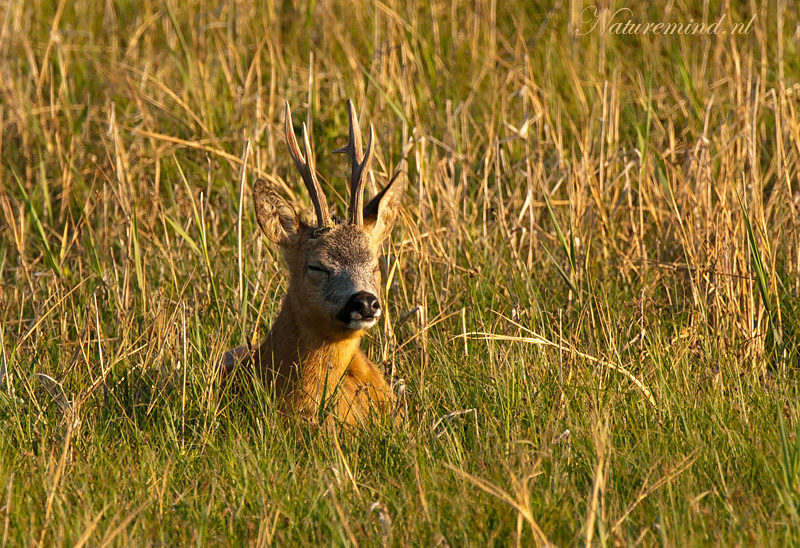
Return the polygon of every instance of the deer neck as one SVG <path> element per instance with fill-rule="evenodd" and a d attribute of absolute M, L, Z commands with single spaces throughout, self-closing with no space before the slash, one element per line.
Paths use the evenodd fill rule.
<path fill-rule="evenodd" d="M 330 373 L 343 374 L 358 351 L 362 332 L 353 333 L 325 331 L 319 324 L 304 319 L 302 306 L 288 293 L 285 298 L 279 314 L 278 321 L 289 328 L 288 332 L 296 335 L 298 358 L 303 362 L 308 363 L 315 362 L 330 368 Z"/>

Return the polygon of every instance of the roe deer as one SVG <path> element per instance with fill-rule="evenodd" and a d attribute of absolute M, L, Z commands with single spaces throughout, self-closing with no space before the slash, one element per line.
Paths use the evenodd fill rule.
<path fill-rule="evenodd" d="M 290 107 L 286 102 L 285 131 L 289 152 L 308 190 L 316 215 L 315 225 L 306 224 L 272 184 L 263 179 L 256 180 L 253 190 L 257 220 L 266 237 L 281 247 L 289 272 L 289 285 L 278 315 L 262 345 L 253 353 L 245 346 L 227 352 L 222 361 L 229 372 L 239 363 L 249 369 L 273 391 L 282 410 L 310 418 L 324 410 L 327 423 L 332 417 L 349 424 L 363 421 L 372 410 L 389 410 L 393 401 L 391 389 L 380 371 L 359 349 L 360 341 L 365 331 L 376 324 L 383 313 L 378 296 L 381 280 L 378 258 L 380 244 L 389 236 L 400 206 L 405 180 L 399 171 L 384 189 L 363 207 L 364 182 L 372 162 L 374 131 L 371 125 L 365 154 L 362 149 L 362 137 L 352 102 L 348 101 L 349 143 L 335 152 L 347 153 L 351 159 L 350 205 L 347 223 L 329 214 L 328 205 L 317 178 L 305 125 L 303 131 L 305 155 L 300 152 L 294 133 Z"/>

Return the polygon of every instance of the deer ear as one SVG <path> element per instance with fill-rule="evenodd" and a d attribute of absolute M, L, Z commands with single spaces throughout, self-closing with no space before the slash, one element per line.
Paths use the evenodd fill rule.
<path fill-rule="evenodd" d="M 406 185 L 406 179 L 403 172 L 397 172 L 387 186 L 380 192 L 363 208 L 364 227 L 370 232 L 373 244 L 378 245 L 390 235 L 396 218 L 400 208 L 402 195 Z"/>
<path fill-rule="evenodd" d="M 296 212 L 279 193 L 276 187 L 264 179 L 259 179 L 255 182 L 253 190 L 257 220 L 263 233 L 272 241 L 284 247 L 290 246 L 300 231 L 300 221 Z"/>

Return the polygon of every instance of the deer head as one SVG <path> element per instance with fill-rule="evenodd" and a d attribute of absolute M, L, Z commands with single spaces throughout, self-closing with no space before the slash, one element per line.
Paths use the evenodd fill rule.
<path fill-rule="evenodd" d="M 317 178 L 306 128 L 303 123 L 304 154 L 300 151 L 294 134 L 290 106 L 286 103 L 285 130 L 289 151 L 309 193 L 315 213 L 315 223 L 307 224 L 272 184 L 263 179 L 258 179 L 253 187 L 257 220 L 264 234 L 281 247 L 289 270 L 289 286 L 284 306 L 291 307 L 300 328 L 314 332 L 323 339 L 341 339 L 359 337 L 363 331 L 375 325 L 382 313 L 378 295 L 381 281 L 378 259 L 380 244 L 390 235 L 399 207 L 406 180 L 397 174 L 383 190 L 363 207 L 364 184 L 373 156 L 374 131 L 371 125 L 366 153 L 362 149 L 361 133 L 352 102 L 348 101 L 349 143 L 337 152 L 349 154 L 352 163 L 350 208 L 346 222 L 329 214 L 328 205 Z"/>

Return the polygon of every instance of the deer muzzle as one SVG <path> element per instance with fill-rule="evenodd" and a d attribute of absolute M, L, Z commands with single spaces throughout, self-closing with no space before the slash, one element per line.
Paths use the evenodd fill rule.
<path fill-rule="evenodd" d="M 380 303 L 377 297 L 373 294 L 365 291 L 361 291 L 351 296 L 343 308 L 337 316 L 338 320 L 345 324 L 351 329 L 367 329 L 373 326 L 378 320 L 382 313 Z"/>

